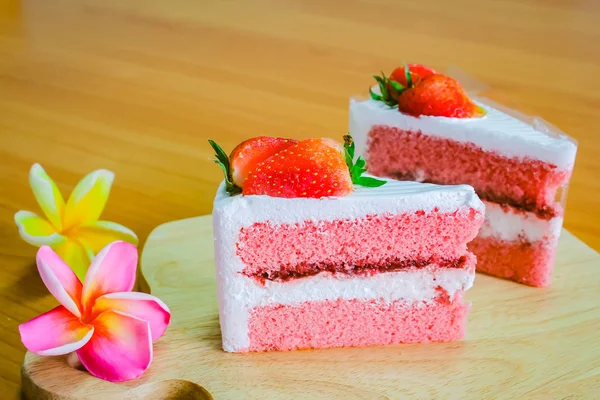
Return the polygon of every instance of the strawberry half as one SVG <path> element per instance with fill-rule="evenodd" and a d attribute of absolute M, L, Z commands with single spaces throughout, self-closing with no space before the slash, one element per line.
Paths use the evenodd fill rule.
<path fill-rule="evenodd" d="M 287 148 L 258 164 L 256 170 L 248 176 L 243 188 L 243 195 L 264 195 L 289 198 L 304 197 L 317 198 L 331 196 L 344 196 L 350 194 L 353 190 L 352 181 L 346 164 L 342 145 L 330 139 L 308 139 L 299 142 Z"/>
<path fill-rule="evenodd" d="M 482 108 L 473 103 L 459 83 L 453 78 L 440 74 L 435 74 L 424 77 L 413 87 L 402 91 L 398 97 L 398 107 L 399 111 L 415 116 L 423 115 L 462 118 L 467 118 L 480 116 L 486 113 Z"/>
<path fill-rule="evenodd" d="M 379 94 L 375 93 L 370 89 L 370 94 L 372 99 L 384 102 L 387 106 L 396 107 L 399 96 L 405 89 L 414 87 L 422 78 L 438 73 L 431 68 L 418 64 L 406 64 L 403 66 L 395 69 L 388 78 L 382 71 L 381 76 L 373 75 L 373 78 L 377 81 L 379 88 Z"/>
<path fill-rule="evenodd" d="M 225 177 L 225 189 L 231 195 L 242 193 L 246 195 L 264 195 L 289 198 L 302 197 L 316 198 L 349 195 L 353 190 L 353 184 L 369 187 L 379 187 L 387 182 L 371 177 L 362 176 L 366 169 L 366 161 L 360 156 L 354 161 L 354 144 L 350 135 L 344 135 L 344 146 L 330 139 L 307 139 L 300 142 L 290 139 L 264 137 L 254 138 L 242 143 L 235 148 L 230 157 L 213 141 L 208 139 L 217 156 L 215 161 L 223 170 Z M 242 184 L 238 185 L 232 178 L 236 168 L 236 177 Z M 279 146 L 279 151 L 273 152 Z"/>
<path fill-rule="evenodd" d="M 231 170 L 231 177 L 234 184 L 240 187 L 244 187 L 244 182 L 250 172 L 254 171 L 259 163 L 263 161 L 282 150 L 297 143 L 296 139 L 278 138 L 263 136 L 247 139 L 234 148 L 229 157 Z"/>
<path fill-rule="evenodd" d="M 416 85 L 417 82 L 426 77 L 430 75 L 436 74 L 438 72 L 426 66 L 419 64 L 407 64 L 408 68 L 411 74 L 413 85 Z M 397 82 L 405 87 L 410 87 L 406 77 L 405 66 L 402 66 L 397 68 L 390 74 L 389 79 Z"/>

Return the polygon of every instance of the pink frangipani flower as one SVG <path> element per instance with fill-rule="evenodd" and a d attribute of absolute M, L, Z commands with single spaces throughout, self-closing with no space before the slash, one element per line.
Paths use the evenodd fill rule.
<path fill-rule="evenodd" d="M 170 321 L 170 312 L 166 304 L 154 296 L 138 292 L 131 292 L 135 282 L 138 254 L 135 246 L 122 240 L 110 244 L 100 251 L 92 262 L 82 284 L 73 271 L 49 246 L 42 246 L 37 253 L 37 266 L 44 284 L 61 305 L 19 326 L 21 339 L 27 349 L 36 354 L 44 356 L 55 356 L 76 352 L 83 365 L 92 375 L 105 380 L 116 382 L 137 378 L 149 367 L 153 356 L 153 344 L 165 331 Z"/>

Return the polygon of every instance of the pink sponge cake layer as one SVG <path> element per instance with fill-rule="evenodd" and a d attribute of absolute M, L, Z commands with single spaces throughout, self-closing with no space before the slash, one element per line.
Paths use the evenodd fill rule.
<path fill-rule="evenodd" d="M 486 219 L 477 237 L 467 247 L 478 257 L 477 269 L 481 272 L 537 287 L 543 287 L 551 284 L 554 264 L 554 258 L 562 224 L 562 218 L 541 219 L 533 213 L 525 212 L 509 206 L 486 202 Z"/>
<path fill-rule="evenodd" d="M 461 143 L 448 139 L 425 135 L 418 131 L 408 131 L 380 125 L 371 129 L 367 145 L 369 150 L 370 170 L 375 175 L 392 177 L 403 180 L 414 180 L 444 184 L 468 183 L 473 186 L 482 199 L 513 206 L 522 210 L 534 212 L 541 218 L 550 218 L 563 213 L 560 204 L 555 199 L 558 189 L 567 183 L 571 174 L 571 170 L 560 170 L 554 165 L 537 160 L 505 157 L 495 152 L 484 151 L 472 143 Z"/>
<path fill-rule="evenodd" d="M 469 249 L 478 256 L 478 271 L 503 278 L 512 280 L 532 286 L 541 287 L 549 286 L 552 281 L 552 273 L 556 248 L 545 243 L 532 243 L 525 241 L 508 241 L 495 238 L 485 238 L 477 237 L 469 245 Z"/>
<path fill-rule="evenodd" d="M 459 340 L 464 336 L 466 328 L 466 317 L 471 305 L 463 302 L 461 292 L 453 300 L 443 295 L 428 303 L 418 303 L 399 300 L 388 302 L 382 302 L 374 299 L 330 300 L 292 305 L 275 304 L 252 309 L 249 323 L 250 351 L 279 350 L 291 350 L 307 348 L 363 346 L 406 343 L 445 342 Z"/>
<path fill-rule="evenodd" d="M 479 196 L 486 201 L 485 223 L 475 242 L 469 247 L 478 257 L 478 271 L 536 286 L 550 285 L 555 251 L 562 224 L 563 205 L 577 150 L 577 144 L 567 136 L 536 120 L 530 124 L 488 105 L 480 103 L 487 113 L 484 117 L 463 119 L 425 116 L 415 117 L 407 115 L 374 100 L 350 100 L 350 134 L 354 137 L 358 152 L 367 158 L 371 173 L 381 176 L 441 184 L 468 184 L 474 187 Z"/>
<path fill-rule="evenodd" d="M 462 338 L 469 306 L 462 301 L 462 295 L 473 283 L 476 259 L 467 249 L 467 243 L 474 238 L 483 222 L 484 206 L 470 186 L 444 186 L 388 180 L 386 184 L 378 188 L 358 188 L 347 197 L 318 199 L 302 198 L 288 199 L 263 196 L 228 196 L 221 185 L 215 201 L 213 213 L 219 313 L 224 349 L 231 352 L 278 350 L 453 340 Z"/>
<path fill-rule="evenodd" d="M 368 215 L 361 218 L 349 218 L 332 221 L 307 221 L 303 223 L 275 225 L 269 222 L 256 223 L 241 229 L 237 246 L 237 253 L 245 265 L 244 274 L 269 279 L 297 277 L 316 274 L 323 270 L 344 273 L 364 272 L 368 270 L 391 270 L 423 267 L 432 263 L 449 267 L 460 267 L 464 263 L 465 245 L 474 235 L 473 227 L 482 224 L 484 214 L 470 207 L 456 211 L 443 213 L 435 210 L 398 214 Z"/>

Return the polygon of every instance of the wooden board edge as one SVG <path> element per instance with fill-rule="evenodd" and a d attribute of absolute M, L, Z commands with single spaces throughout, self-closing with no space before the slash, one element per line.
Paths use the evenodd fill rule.
<path fill-rule="evenodd" d="M 149 265 L 153 265 L 153 263 L 146 262 L 148 255 L 147 249 L 152 247 L 153 242 L 161 235 L 163 230 L 168 230 L 170 231 L 173 226 L 182 225 L 186 225 L 198 223 L 203 220 L 213 220 L 211 214 L 188 218 L 167 222 L 156 226 L 150 233 L 147 238 L 144 246 L 141 251 L 140 262 L 140 267 L 138 276 L 143 280 L 139 286 L 149 293 L 152 293 L 152 286 L 148 282 L 146 278 L 151 273 Z M 211 222 L 212 227 L 212 221 Z"/>

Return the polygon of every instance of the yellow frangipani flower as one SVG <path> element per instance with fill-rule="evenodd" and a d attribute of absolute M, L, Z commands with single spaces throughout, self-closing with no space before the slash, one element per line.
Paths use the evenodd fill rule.
<path fill-rule="evenodd" d="M 137 245 L 138 239 L 134 232 L 117 223 L 98 220 L 106 204 L 114 178 L 114 173 L 107 170 L 96 170 L 84 177 L 76 186 L 66 203 L 56 184 L 39 164 L 34 164 L 30 170 L 29 179 L 32 191 L 46 219 L 30 211 L 18 211 L 14 217 L 21 237 L 28 243 L 38 247 L 48 244 L 72 268 L 81 281 L 84 278 L 91 261 L 96 254 L 109 243 L 121 240 Z"/>

